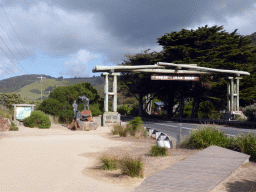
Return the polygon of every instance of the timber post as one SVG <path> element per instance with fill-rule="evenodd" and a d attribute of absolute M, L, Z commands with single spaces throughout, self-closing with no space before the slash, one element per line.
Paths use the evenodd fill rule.
<path fill-rule="evenodd" d="M 239 111 L 239 80 L 243 78 L 238 75 L 237 77 L 228 77 L 227 88 L 227 108 L 229 112 L 235 111 Z"/>
<path fill-rule="evenodd" d="M 102 77 L 103 75 L 105 80 L 104 91 L 104 113 L 102 117 L 102 125 L 104 126 L 107 124 L 105 123 L 115 124 L 120 123 L 120 114 L 118 114 L 117 109 L 117 76 L 120 76 L 120 73 L 108 72 L 104 73 L 102 73 Z M 113 96 L 112 108 L 112 112 L 109 112 L 108 107 L 109 96 Z M 113 77 L 113 88 L 112 92 L 109 92 L 109 77 Z"/>

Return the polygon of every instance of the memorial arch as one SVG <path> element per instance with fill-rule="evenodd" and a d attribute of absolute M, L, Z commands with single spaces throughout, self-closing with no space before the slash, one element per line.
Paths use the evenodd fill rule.
<path fill-rule="evenodd" d="M 117 112 L 117 76 L 120 76 L 120 72 L 146 73 L 151 73 L 151 80 L 168 80 L 191 81 L 199 81 L 200 75 L 204 75 L 219 74 L 227 76 L 228 81 L 227 86 L 227 110 L 230 112 L 239 111 L 239 82 L 243 75 L 244 76 L 250 75 L 250 73 L 245 71 L 230 70 L 211 68 L 197 66 L 197 64 L 178 64 L 162 62 L 159 62 L 154 65 L 123 66 L 97 66 L 91 71 L 96 72 L 103 72 L 101 76 L 104 76 L 105 83 L 104 88 L 104 107 L 103 122 L 103 126 L 109 123 L 116 123 L 120 122 L 120 116 Z M 113 96 L 113 101 L 112 112 L 108 112 L 108 102 L 109 96 Z M 113 78 L 113 91 L 109 93 L 109 78 Z"/>

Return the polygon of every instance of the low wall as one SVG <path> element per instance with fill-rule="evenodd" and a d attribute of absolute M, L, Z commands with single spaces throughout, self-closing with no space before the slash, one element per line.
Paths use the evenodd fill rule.
<path fill-rule="evenodd" d="M 92 118 L 92 122 L 96 123 L 98 126 L 102 126 L 102 115 L 98 115 L 100 116 L 96 116 Z"/>

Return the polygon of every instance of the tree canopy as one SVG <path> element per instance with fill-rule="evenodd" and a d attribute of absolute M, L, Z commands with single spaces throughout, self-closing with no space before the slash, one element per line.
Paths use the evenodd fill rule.
<path fill-rule="evenodd" d="M 56 115 L 61 115 L 63 111 L 63 113 L 67 113 L 68 109 L 70 115 L 71 114 L 73 113 L 72 109 L 72 104 L 74 100 L 78 101 L 78 96 L 82 96 L 84 94 L 90 101 L 90 110 L 92 111 L 92 115 L 95 116 L 102 114 L 103 110 L 103 101 L 98 94 L 96 89 L 89 83 L 80 83 L 70 86 L 58 87 L 53 91 L 50 94 L 48 99 L 46 99 L 40 104 L 39 109 L 49 114 Z M 83 110 L 83 103 L 82 103 L 78 106 L 78 110 Z"/>
<path fill-rule="evenodd" d="M 148 65 L 153 64 L 158 61 L 180 64 L 197 64 L 198 66 L 223 69 L 248 71 L 252 75 L 243 77 L 243 79 L 240 83 L 240 104 L 243 106 L 252 102 L 256 99 L 256 61 L 256 47 L 251 44 L 252 41 L 247 37 L 237 34 L 237 29 L 230 33 L 223 30 L 223 26 L 218 26 L 208 27 L 207 25 L 194 30 L 183 29 L 179 32 L 175 32 L 167 33 L 158 39 L 157 43 L 163 47 L 163 51 L 159 53 L 155 52 L 151 53 L 146 52 L 139 54 L 126 56 L 127 60 L 122 63 L 122 65 Z M 200 82 L 174 82 L 168 81 L 166 82 L 150 81 L 150 74 L 143 73 L 135 74 L 124 72 L 121 77 L 123 84 L 134 94 L 139 95 L 138 100 L 142 100 L 143 96 L 154 93 L 166 101 L 170 108 L 168 113 L 171 115 L 171 109 L 176 99 L 180 105 L 180 115 L 182 116 L 184 105 L 184 98 L 193 98 L 193 107 L 191 117 L 198 118 L 199 103 L 203 101 L 210 101 L 214 106 L 218 110 L 226 108 L 227 98 L 227 76 L 223 75 L 200 75 Z"/>

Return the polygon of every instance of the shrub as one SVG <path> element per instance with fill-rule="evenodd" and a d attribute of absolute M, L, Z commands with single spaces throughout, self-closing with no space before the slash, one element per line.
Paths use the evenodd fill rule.
<path fill-rule="evenodd" d="M 27 117 L 23 119 L 23 122 L 24 126 L 33 128 L 36 127 L 35 123 L 33 119 L 29 117 Z"/>
<path fill-rule="evenodd" d="M 61 104 L 59 100 L 51 98 L 47 98 L 49 99 L 45 99 L 39 106 L 38 109 L 45 112 L 45 113 L 53 115 L 56 115 L 60 113 L 61 107 L 64 104 Z"/>
<path fill-rule="evenodd" d="M 134 136 L 138 139 L 145 137 L 148 137 L 148 131 L 144 129 L 143 125 L 141 125 L 141 127 L 140 125 L 134 133 Z"/>
<path fill-rule="evenodd" d="M 8 119 L 12 120 L 13 110 L 11 110 L 4 106 L 0 104 L 0 116 L 2 116 L 4 118 L 8 118 Z"/>
<path fill-rule="evenodd" d="M 139 125 L 143 123 L 141 119 L 141 117 L 135 117 L 133 120 L 129 121 L 128 125 L 131 125 L 132 130 L 136 130 L 137 129 Z"/>
<path fill-rule="evenodd" d="M 99 103 L 98 103 L 96 104 L 95 104 L 91 106 L 90 107 L 90 111 L 91 109 L 92 116 L 97 116 L 102 115 L 102 112 L 100 108 L 101 107 Z"/>
<path fill-rule="evenodd" d="M 19 129 L 14 122 L 11 122 L 11 126 L 9 130 L 10 131 L 18 131 Z"/>
<path fill-rule="evenodd" d="M 122 105 L 118 106 L 118 110 L 117 108 L 118 113 L 120 113 L 122 115 L 130 114 L 133 108 L 131 107 L 126 106 L 128 105 Z"/>
<path fill-rule="evenodd" d="M 147 137 L 148 135 L 148 134 L 147 130 L 144 130 L 144 124 L 143 126 L 142 121 L 140 117 L 135 117 L 133 120 L 129 121 L 128 125 L 127 126 L 128 133 L 132 136 L 134 136 L 139 139 L 141 137 Z"/>
<path fill-rule="evenodd" d="M 220 131 L 215 128 L 211 128 L 209 127 L 207 128 L 201 128 L 198 130 L 191 132 L 189 136 L 187 136 L 184 140 L 177 145 L 180 147 L 182 147 L 194 149 L 202 149 L 207 147 L 211 145 L 214 145 L 222 147 L 240 152 L 247 154 L 251 156 L 251 160 L 256 160 L 256 134 L 250 133 L 246 135 L 237 136 L 233 137 L 227 137 L 225 132 Z"/>
<path fill-rule="evenodd" d="M 119 160 L 117 158 L 108 156 L 109 155 L 105 155 L 100 158 L 100 159 L 103 164 L 103 169 L 106 170 L 117 170 L 119 166 Z"/>
<path fill-rule="evenodd" d="M 207 147 L 211 145 L 216 145 L 222 147 L 227 147 L 228 139 L 225 132 L 219 130 L 215 128 L 207 127 L 209 128 L 201 128 L 198 130 L 192 131 L 190 134 L 189 138 L 185 141 L 183 141 L 182 145 L 188 148 L 197 149 L 202 149 Z"/>
<path fill-rule="evenodd" d="M 120 166 L 122 174 L 124 174 L 133 177 L 139 177 L 143 178 L 143 171 L 144 167 L 141 158 L 133 159 L 131 157 L 127 156 L 120 161 Z"/>
<path fill-rule="evenodd" d="M 253 105 L 249 106 L 248 106 L 242 109 L 243 111 L 243 112 L 248 119 L 248 121 L 256 121 L 256 104 Z"/>
<path fill-rule="evenodd" d="M 7 107 L 8 108 L 13 110 L 13 108 L 12 104 L 18 104 L 16 103 L 22 104 L 26 103 L 25 99 L 19 94 L 15 93 L 0 93 L 0 104 L 1 104 Z"/>
<path fill-rule="evenodd" d="M 117 125 L 117 124 L 113 126 L 112 134 L 115 135 L 119 134 L 121 138 L 122 137 L 126 137 L 128 134 L 128 129 L 127 128 L 120 125 Z"/>
<path fill-rule="evenodd" d="M 29 127 L 34 127 L 45 128 L 49 128 L 51 127 L 51 123 L 49 117 L 49 116 L 44 113 L 40 111 L 33 111 L 30 116 L 24 119 L 24 126 Z"/>
<path fill-rule="evenodd" d="M 200 103 L 199 106 L 198 118 L 209 118 L 209 117 L 213 112 L 215 109 L 213 105 L 210 101 L 204 101 Z"/>
<path fill-rule="evenodd" d="M 191 116 L 193 106 L 192 101 L 190 102 L 185 102 L 184 107 L 184 112 L 183 117 L 186 118 L 190 118 Z"/>
<path fill-rule="evenodd" d="M 150 156 L 168 156 L 168 153 L 167 148 L 157 146 L 157 145 L 153 146 L 152 145 L 151 149 L 148 154 Z"/>
<path fill-rule="evenodd" d="M 235 149 L 239 148 L 237 149 L 243 153 L 250 155 L 253 160 L 256 160 L 256 134 L 250 133 L 246 135 L 236 136 L 238 137 L 234 138 L 235 142 L 236 140 Z"/>
<path fill-rule="evenodd" d="M 64 109 L 62 110 L 61 110 L 59 114 L 60 114 L 59 119 L 58 119 L 60 123 L 71 123 L 74 117 L 73 115 L 73 111 L 72 110 Z"/>

